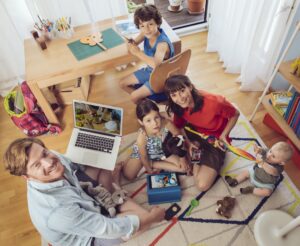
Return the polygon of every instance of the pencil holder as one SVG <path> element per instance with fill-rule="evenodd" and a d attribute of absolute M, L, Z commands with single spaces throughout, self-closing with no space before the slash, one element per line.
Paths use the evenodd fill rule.
<path fill-rule="evenodd" d="M 73 36 L 74 32 L 73 28 L 71 28 L 67 30 L 56 30 L 56 37 L 65 39 L 69 39 Z"/>
<path fill-rule="evenodd" d="M 43 36 L 46 42 L 47 42 L 51 41 L 54 37 L 54 32 L 53 31 L 47 32 L 49 31 L 42 31 L 41 34 L 42 38 Z"/>

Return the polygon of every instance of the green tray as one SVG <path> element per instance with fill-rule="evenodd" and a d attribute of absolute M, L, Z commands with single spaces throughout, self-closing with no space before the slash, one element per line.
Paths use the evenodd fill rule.
<path fill-rule="evenodd" d="M 92 46 L 91 46 L 87 44 L 83 44 L 78 40 L 68 44 L 68 46 L 73 54 L 76 58 L 78 60 L 82 60 L 89 57 L 104 51 L 98 45 Z M 111 28 L 101 31 L 103 40 L 102 44 L 109 49 L 124 43 L 124 41 L 119 34 L 115 32 L 112 28 Z"/>

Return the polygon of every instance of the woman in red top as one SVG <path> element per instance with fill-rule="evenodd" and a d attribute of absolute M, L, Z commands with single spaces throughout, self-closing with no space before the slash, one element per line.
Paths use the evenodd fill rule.
<path fill-rule="evenodd" d="M 187 126 L 200 133 L 211 136 L 222 141 L 217 142 L 217 143 L 230 141 L 228 135 L 238 120 L 239 114 L 238 110 L 222 96 L 213 94 L 196 89 L 187 76 L 183 75 L 176 75 L 168 78 L 165 83 L 165 91 L 169 99 L 167 107 L 167 114 L 174 113 L 173 123 L 179 128 Z M 193 173 L 196 185 L 201 191 L 205 191 L 210 188 L 224 163 L 225 155 L 224 149 L 219 145 L 215 146 L 205 139 L 188 131 L 184 131 L 188 138 L 187 143 L 191 157 L 192 157 L 195 150 L 201 151 L 201 156 L 196 165 L 193 166 Z"/>

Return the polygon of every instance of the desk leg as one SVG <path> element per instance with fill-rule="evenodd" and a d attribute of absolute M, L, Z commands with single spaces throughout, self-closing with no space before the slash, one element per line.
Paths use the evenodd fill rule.
<path fill-rule="evenodd" d="M 81 77 L 81 83 L 80 88 L 84 97 L 85 100 L 89 99 L 88 98 L 90 83 L 90 75 L 85 76 Z"/>
<path fill-rule="evenodd" d="M 37 84 L 28 84 L 32 92 L 36 98 L 39 105 L 45 114 L 49 122 L 55 124 L 60 124 L 56 116 L 47 100 L 45 98 L 43 94 Z"/>

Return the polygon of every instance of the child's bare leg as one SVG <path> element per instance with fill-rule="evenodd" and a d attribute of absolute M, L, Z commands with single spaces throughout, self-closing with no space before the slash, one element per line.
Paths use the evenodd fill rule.
<path fill-rule="evenodd" d="M 206 191 L 211 187 L 215 180 L 218 174 L 217 171 L 210 167 L 205 165 L 200 165 L 194 164 L 193 167 L 193 173 L 195 184 L 196 187 L 201 191 Z"/>
<path fill-rule="evenodd" d="M 132 88 L 132 84 L 133 85 L 138 83 L 138 81 L 134 74 L 130 74 L 130 75 L 123 78 L 119 81 L 119 85 L 121 89 L 122 89 L 129 94 L 131 94 L 134 90 L 134 88 Z"/>
<path fill-rule="evenodd" d="M 263 188 L 254 188 L 253 193 L 255 195 L 264 197 L 269 196 L 271 195 L 272 191 L 271 189 Z"/>
<path fill-rule="evenodd" d="M 247 170 L 245 170 L 243 171 L 236 176 L 235 178 L 238 182 L 239 183 L 243 182 L 244 181 L 249 178 L 249 171 Z"/>
<path fill-rule="evenodd" d="M 166 159 L 162 161 L 154 161 L 153 164 L 153 168 L 156 169 L 162 169 L 167 171 L 180 172 L 186 172 L 186 167 L 180 163 L 179 157 L 174 155 L 172 155 Z"/>
<path fill-rule="evenodd" d="M 136 178 L 139 172 L 143 166 L 141 161 L 138 159 L 132 159 L 130 158 L 125 164 L 124 162 L 123 169 L 122 167 L 124 177 L 128 179 L 128 180 L 132 180 Z"/>
<path fill-rule="evenodd" d="M 136 104 L 142 99 L 147 97 L 151 95 L 151 93 L 149 89 L 150 88 L 148 88 L 144 85 L 139 88 L 133 91 L 132 92 L 130 95 L 132 102 Z"/>

